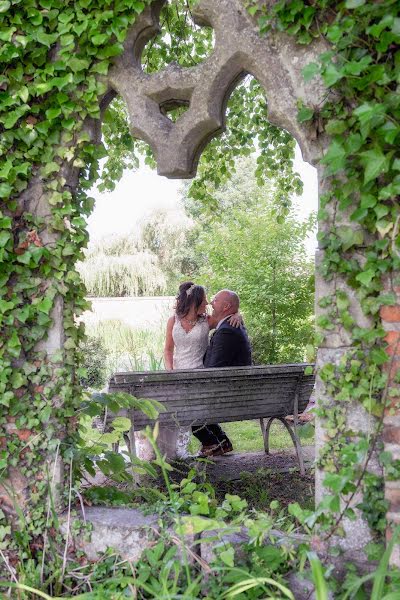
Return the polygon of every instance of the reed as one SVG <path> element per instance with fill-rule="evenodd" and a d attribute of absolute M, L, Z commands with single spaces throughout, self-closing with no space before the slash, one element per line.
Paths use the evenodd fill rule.
<path fill-rule="evenodd" d="M 164 332 L 161 328 L 157 330 L 136 329 L 119 320 L 107 320 L 92 324 L 87 324 L 86 330 L 89 337 L 95 337 L 100 339 L 106 351 L 107 356 L 106 363 L 106 373 L 108 377 L 114 372 L 120 370 L 132 370 L 136 371 L 151 370 L 153 371 L 163 369 L 163 358 Z"/>

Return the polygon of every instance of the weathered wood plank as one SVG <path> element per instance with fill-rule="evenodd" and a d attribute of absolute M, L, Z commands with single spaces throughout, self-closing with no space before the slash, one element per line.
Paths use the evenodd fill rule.
<path fill-rule="evenodd" d="M 184 427 L 215 422 L 239 421 L 248 419 L 285 416 L 293 413 L 295 394 L 298 394 L 299 414 L 304 411 L 313 388 L 314 375 L 304 375 L 305 368 L 312 365 L 302 363 L 285 365 L 268 365 L 245 367 L 227 367 L 215 369 L 181 370 L 172 371 L 116 373 L 110 380 L 109 391 L 125 391 L 137 397 L 151 398 L 160 401 L 167 410 L 159 415 L 160 426 L 169 426 L 176 425 Z M 141 429 L 153 422 L 144 415 L 136 411 L 123 411 L 119 414 L 126 414 L 134 419 L 134 429 Z"/>

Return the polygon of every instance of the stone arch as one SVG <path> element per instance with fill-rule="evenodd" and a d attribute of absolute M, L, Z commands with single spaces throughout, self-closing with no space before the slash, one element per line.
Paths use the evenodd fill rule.
<path fill-rule="evenodd" d="M 321 39 L 307 46 L 301 46 L 285 33 L 272 29 L 266 37 L 261 37 L 257 25 L 247 12 L 244 0 L 199 0 L 193 13 L 196 24 L 211 26 L 215 33 L 215 46 L 211 55 L 195 67 L 184 68 L 172 63 L 161 71 L 153 74 L 142 73 L 140 57 L 145 41 L 158 31 L 158 17 L 165 0 L 156 0 L 143 13 L 129 33 L 123 54 L 117 58 L 107 77 L 108 94 L 120 94 L 127 104 L 132 135 L 147 141 L 154 152 L 158 173 L 169 178 L 193 178 L 201 152 L 210 140 L 224 130 L 227 100 L 238 82 L 247 74 L 256 78 L 265 91 L 268 104 L 268 120 L 274 125 L 286 130 L 297 140 L 305 160 L 318 168 L 320 194 L 329 184 L 323 180 L 323 166 L 317 165 L 329 142 L 326 135 L 316 130 L 312 123 L 299 123 L 297 117 L 299 101 L 308 106 L 318 108 L 324 104 L 328 92 L 318 76 L 305 84 L 302 72 L 305 66 L 312 62 L 318 62 L 318 57 L 330 47 Z M 370 535 L 368 526 L 355 506 L 361 498 L 357 497 L 352 503 L 357 517 L 355 521 L 343 519 L 343 527 L 348 537 L 347 541 L 338 541 L 344 549 L 354 554 L 361 551 Z M 331 362 L 336 363 L 351 347 L 351 342 L 339 327 L 326 337 L 318 352 L 317 367 Z M 367 435 L 372 423 L 364 410 L 351 407 L 348 416 L 349 429 L 356 435 Z M 317 300 L 326 295 L 335 295 L 337 290 L 345 287 L 344 277 L 328 283 L 317 271 L 316 278 Z M 330 203 L 328 220 L 322 226 L 326 231 L 341 226 L 352 226 L 347 214 L 337 213 L 335 201 Z M 166 104 L 173 105 L 174 101 L 189 104 L 186 112 L 174 123 L 162 114 L 161 107 Z M 358 298 L 351 296 L 351 311 L 357 323 L 362 327 L 363 317 Z M 317 398 L 334 405 L 321 380 L 317 377 Z M 326 438 L 322 421 L 317 422 L 317 451 L 320 452 Z M 325 493 L 323 486 L 323 471 L 319 471 L 316 480 L 316 496 L 319 501 Z M 316 259 L 317 265 L 323 261 L 323 250 L 318 250 Z M 317 302 L 315 315 L 325 314 Z"/>
<path fill-rule="evenodd" d="M 216 34 L 215 50 L 203 63 L 192 68 L 183 68 L 172 64 L 162 71 L 149 75 L 142 72 L 140 60 L 144 46 L 158 29 L 158 15 L 165 0 L 155 0 L 138 19 L 126 38 L 125 51 L 116 61 L 105 80 L 108 89 L 99 104 L 103 110 L 118 92 L 125 100 L 128 107 L 133 135 L 144 139 L 152 146 L 158 161 L 159 173 L 168 177 L 193 177 L 199 154 L 210 138 L 223 129 L 226 99 L 243 73 L 251 73 L 265 89 L 268 100 L 270 122 L 289 131 L 297 140 L 307 161 L 315 165 L 328 141 L 322 136 L 317 137 L 312 125 L 297 123 L 297 101 L 301 100 L 308 106 L 323 105 L 326 89 L 318 79 L 304 86 L 302 68 L 316 59 L 326 48 L 321 41 L 306 47 L 297 45 L 293 39 L 281 32 L 273 31 L 265 38 L 259 37 L 258 28 L 246 11 L 243 0 L 199 0 L 195 13 L 196 22 L 213 26 Z M 19 196 L 19 210 L 29 212 L 46 220 L 51 214 L 50 205 L 39 174 L 34 173 L 27 189 Z M 65 348 L 63 317 L 66 310 L 63 297 L 57 296 L 51 316 L 54 323 L 47 336 L 35 347 L 50 356 Z M 338 327 L 330 333 L 319 353 L 319 365 L 330 362 L 337 363 L 351 343 L 343 330 Z M 360 526 L 362 519 L 351 523 L 344 522 L 344 527 L 350 535 L 348 544 L 353 548 L 362 548 L 368 538 L 367 526 Z M 74 192 L 78 184 L 80 167 L 71 161 L 64 160 L 60 171 L 66 183 L 65 187 Z M 189 102 L 189 110 L 173 124 L 160 110 L 160 106 L 173 101 Z M 324 227 L 351 226 L 347 214 L 337 215 L 333 201 L 327 209 L 328 217 Z M 334 282 L 325 283 L 320 275 L 316 280 L 320 295 L 334 295 L 337 289 L 343 289 L 344 278 L 337 277 Z M 370 427 L 361 409 L 349 423 L 349 428 L 367 435 Z M 87 119 L 85 125 L 91 141 L 99 140 L 99 128 L 95 121 Z M 17 472 L 14 482 L 20 496 L 28 494 L 26 483 Z M 358 299 L 351 296 L 351 309 L 355 320 L 359 325 L 363 317 L 358 308 Z M 57 234 L 49 229 L 42 234 L 43 242 L 53 241 Z M 320 381 L 318 397 L 327 396 Z M 56 475 L 62 480 L 61 463 Z M 323 442 L 324 432 L 320 429 L 319 438 Z M 10 420 L 8 432 L 15 426 Z M 319 490 L 322 495 L 322 484 L 318 483 Z"/>
<path fill-rule="evenodd" d="M 106 95 L 110 98 L 117 93 L 123 97 L 128 110 L 132 135 L 146 141 L 152 149 L 156 158 L 158 173 L 169 178 L 193 178 L 201 152 L 210 140 L 225 129 L 225 115 L 227 102 L 232 91 L 247 74 L 254 76 L 264 88 L 268 100 L 269 116 L 271 123 L 288 131 L 296 138 L 307 161 L 314 164 L 321 152 L 321 139 L 316 146 L 312 127 L 297 122 L 297 101 L 301 99 L 307 105 L 322 104 L 326 90 L 318 79 L 310 85 L 304 86 L 302 69 L 323 51 L 321 43 L 305 48 L 297 44 L 287 35 L 276 32 L 262 39 L 240 0 L 200 0 L 192 13 L 197 25 L 210 25 L 215 31 L 215 46 L 210 56 L 197 66 L 186 68 L 171 64 L 161 71 L 146 75 L 141 68 L 141 55 L 147 41 L 159 31 L 158 19 L 164 0 L 156 0 L 140 17 L 128 34 L 123 54 L 117 58 L 107 77 L 109 89 Z M 163 106 L 173 106 L 185 103 L 189 107 L 174 124 L 166 115 Z"/>

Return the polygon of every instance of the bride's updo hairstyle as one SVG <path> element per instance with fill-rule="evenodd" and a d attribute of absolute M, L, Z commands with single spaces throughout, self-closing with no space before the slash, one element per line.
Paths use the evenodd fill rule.
<path fill-rule="evenodd" d="M 188 314 L 193 304 L 196 311 L 203 301 L 205 296 L 205 291 L 202 285 L 197 285 L 190 281 L 182 283 L 179 287 L 179 291 L 176 297 L 175 314 L 176 312 L 177 317 L 182 318 Z"/>

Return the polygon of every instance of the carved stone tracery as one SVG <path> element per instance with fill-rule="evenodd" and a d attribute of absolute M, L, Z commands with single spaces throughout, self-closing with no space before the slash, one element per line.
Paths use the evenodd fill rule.
<path fill-rule="evenodd" d="M 197 25 L 210 25 L 215 31 L 215 47 L 210 56 L 194 67 L 186 68 L 172 63 L 160 72 L 149 74 L 144 73 L 141 64 L 141 55 L 146 44 L 159 30 L 158 19 L 164 0 L 158 0 L 143 12 L 127 36 L 124 53 L 117 59 L 108 76 L 109 89 L 108 97 L 118 92 L 126 102 L 132 135 L 145 141 L 152 147 L 157 163 L 158 173 L 169 178 L 193 178 L 201 152 L 210 139 L 224 130 L 226 105 L 232 91 L 243 77 L 250 74 L 257 78 L 266 91 L 268 99 L 269 119 L 272 123 L 286 129 L 298 140 L 306 160 L 314 162 L 320 153 L 307 126 L 298 123 L 296 99 L 302 98 L 306 104 L 315 105 L 322 102 L 325 89 L 319 81 L 304 87 L 302 68 L 323 50 L 320 46 L 303 48 L 283 33 L 274 33 L 265 38 L 260 38 L 258 31 L 240 0 L 200 0 L 192 13 Z M 166 114 L 167 110 L 177 105 L 187 105 L 187 110 L 173 123 Z"/>

